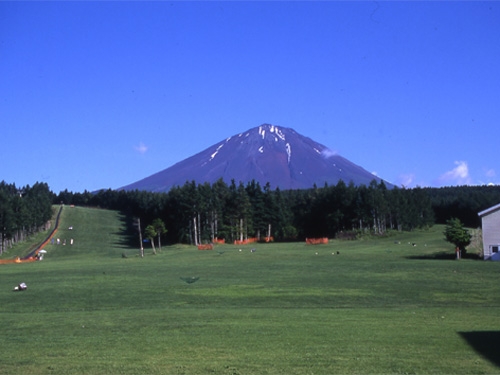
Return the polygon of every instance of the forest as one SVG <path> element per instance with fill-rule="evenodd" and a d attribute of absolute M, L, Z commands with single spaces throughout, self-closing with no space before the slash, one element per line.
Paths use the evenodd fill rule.
<path fill-rule="evenodd" d="M 130 232 L 137 230 L 138 218 L 141 224 L 141 233 L 154 222 L 162 221 L 167 231 L 162 235 L 166 243 L 187 243 L 197 245 L 222 240 L 227 242 L 242 241 L 250 238 L 262 241 L 302 241 L 308 238 L 326 237 L 331 238 L 354 239 L 363 234 L 383 235 L 390 231 L 409 231 L 443 223 L 452 218 L 457 218 L 468 227 L 479 228 L 480 222 L 477 213 L 500 202 L 500 186 L 465 186 L 438 188 L 387 188 L 383 182 L 372 181 L 368 186 L 362 185 L 346 184 L 342 181 L 332 186 L 326 185 L 304 190 L 289 190 L 271 189 L 268 183 L 263 187 L 255 181 L 245 184 L 232 181 L 229 185 L 221 179 L 212 184 L 188 182 L 165 193 L 155 193 L 143 191 L 124 191 L 110 189 L 91 192 L 76 193 L 65 190 L 56 195 L 44 184 L 39 183 L 21 188 L 2 182 L 0 186 L 0 219 L 2 242 L 0 251 L 43 228 L 51 216 L 51 205 L 67 204 L 118 210 L 127 218 Z"/>
<path fill-rule="evenodd" d="M 302 240 L 308 237 L 333 237 L 338 236 L 355 237 L 358 232 L 383 234 L 388 230 L 409 230 L 433 225 L 434 217 L 430 201 L 423 189 L 387 189 L 384 183 L 373 182 L 368 186 L 347 185 L 341 181 L 337 185 L 305 190 L 272 190 L 267 183 L 263 188 L 255 180 L 247 184 L 231 182 L 229 185 L 220 180 L 213 184 L 189 182 L 182 186 L 171 189 L 168 193 L 153 193 L 142 191 L 123 191 L 105 190 L 95 193 L 75 194 L 61 191 L 56 201 L 72 204 L 101 207 L 118 210 L 130 217 L 140 218 L 143 228 L 157 218 L 163 221 L 167 230 L 166 237 L 169 242 L 191 243 L 196 245 L 222 239 L 228 242 L 240 241 L 250 238 L 261 240 L 289 241 Z"/>
<path fill-rule="evenodd" d="M 31 188 L 29 185 L 18 189 L 14 184 L 8 184 L 3 181 L 0 184 L 0 233 L 1 237 L 0 246 L 0 254 L 2 254 L 6 248 L 10 248 L 15 243 L 24 241 L 28 237 L 33 234 L 46 229 L 52 216 L 52 206 L 54 195 L 50 190 L 46 183 L 35 183 Z"/>

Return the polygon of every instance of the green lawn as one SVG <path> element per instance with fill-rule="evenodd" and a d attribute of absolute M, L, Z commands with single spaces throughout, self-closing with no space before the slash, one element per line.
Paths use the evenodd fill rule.
<path fill-rule="evenodd" d="M 428 231 L 399 234 L 386 238 L 344 242 L 332 241 L 327 245 L 284 244 L 222 245 L 211 251 L 200 251 L 185 245 L 167 246 L 155 257 L 147 247 L 145 258 L 140 258 L 124 233 L 123 218 L 116 212 L 94 209 L 64 207 L 58 237 L 67 245 L 48 245 L 45 260 L 36 263 L 0 265 L 0 305 L 1 333 L 0 374 L 398 374 L 500 374 L 500 364 L 497 353 L 500 348 L 500 302 L 499 263 L 473 260 L 445 260 L 433 255 L 446 251 L 453 253 L 453 246 L 443 241 L 443 227 L 437 226 Z M 12 288 L 21 281 L 29 285 L 26 292 L 13 293 Z M 180 279 L 199 276 L 198 282 L 189 284 Z"/>

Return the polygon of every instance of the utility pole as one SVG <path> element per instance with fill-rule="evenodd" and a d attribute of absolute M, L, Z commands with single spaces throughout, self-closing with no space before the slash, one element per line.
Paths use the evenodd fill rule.
<path fill-rule="evenodd" d="M 140 242 L 140 255 L 142 259 L 144 256 L 144 252 L 142 236 L 141 227 L 140 218 L 137 218 L 137 220 L 136 224 L 138 229 Z"/>

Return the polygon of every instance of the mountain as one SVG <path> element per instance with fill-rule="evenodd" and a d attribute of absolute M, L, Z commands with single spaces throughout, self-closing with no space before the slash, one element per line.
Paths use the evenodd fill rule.
<path fill-rule="evenodd" d="M 266 124 L 230 137 L 164 170 L 143 179 L 120 188 L 120 190 L 142 190 L 156 192 L 165 192 L 175 186 L 181 186 L 188 182 L 194 181 L 198 183 L 213 183 L 221 178 L 228 184 L 233 180 L 237 183 L 241 182 L 245 184 L 253 180 L 259 182 L 262 187 L 269 182 L 273 190 L 278 187 L 282 190 L 312 188 L 315 184 L 320 188 L 326 183 L 333 186 L 341 179 L 347 184 L 352 181 L 356 185 L 369 185 L 372 180 L 381 181 L 376 176 L 327 148 L 323 145 L 297 133 L 293 129 Z M 393 185 L 386 183 L 389 188 Z"/>

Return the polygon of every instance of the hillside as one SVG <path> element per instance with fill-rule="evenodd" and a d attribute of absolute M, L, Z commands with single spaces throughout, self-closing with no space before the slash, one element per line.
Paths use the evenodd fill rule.
<path fill-rule="evenodd" d="M 72 257 L 82 257 L 87 258 L 95 256 L 100 258 L 120 256 L 122 253 L 130 250 L 131 240 L 126 230 L 125 218 L 119 213 L 115 211 L 92 208 L 77 207 L 65 206 L 61 214 L 60 225 L 53 242 L 44 247 L 47 252 L 47 257 L 52 259 Z M 137 247 L 139 240 L 137 239 Z"/>

